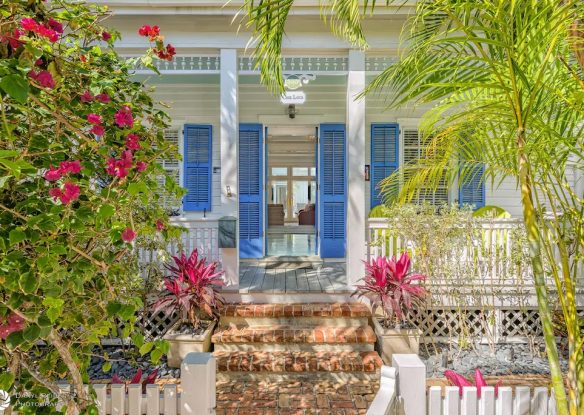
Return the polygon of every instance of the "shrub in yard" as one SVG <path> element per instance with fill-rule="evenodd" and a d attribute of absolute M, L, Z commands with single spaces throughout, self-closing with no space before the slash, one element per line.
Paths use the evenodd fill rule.
<path fill-rule="evenodd" d="M 196 248 L 188 257 L 184 253 L 179 256 L 173 257 L 174 265 L 167 265 L 170 275 L 163 281 L 167 291 L 154 305 L 155 309 L 165 309 L 171 312 L 176 312 L 180 314 L 182 323 L 189 323 L 194 330 L 199 329 L 203 318 L 209 318 L 214 319 L 218 317 L 217 311 L 224 301 L 217 291 L 218 287 L 225 285 L 222 277 L 223 271 L 217 271 L 218 262 L 207 263 L 205 257 L 200 257 Z"/>
<path fill-rule="evenodd" d="M 143 57 L 124 61 L 112 48 L 119 34 L 102 26 L 108 15 L 107 9 L 63 0 L 4 0 L 0 12 L 0 116 L 2 121 L 0 147 L 0 388 L 13 396 L 17 394 L 60 396 L 68 412 L 89 413 L 94 407 L 82 384 L 87 381 L 91 352 L 102 336 L 111 335 L 129 337 L 156 361 L 165 351 L 164 343 L 145 343 L 142 335 L 134 332 L 135 314 L 143 305 L 136 291 L 142 283 L 138 270 L 136 244 L 153 239 L 165 238 L 178 231 L 166 225 L 165 213 L 158 203 L 160 191 L 155 178 L 164 173 L 155 161 L 171 151 L 162 134 L 167 118 L 155 105 L 142 85 L 131 80 L 132 68 L 140 65 L 152 68 L 154 59 L 171 59 L 175 49 L 164 43 L 158 31 L 149 30 L 144 41 L 146 53 Z M 35 397 L 13 401 L 20 413 L 50 413 L 56 411 L 54 404 L 40 407 L 26 406 Z M 66 381 L 74 386 L 74 395 L 62 395 L 56 381 Z M 169 179 L 165 190 L 180 194 L 178 186 Z"/>
<path fill-rule="evenodd" d="M 408 313 L 417 305 L 423 302 L 428 292 L 418 283 L 426 279 L 425 275 L 410 273 L 410 259 L 408 253 L 404 252 L 398 260 L 382 256 L 376 258 L 365 264 L 366 274 L 363 280 L 363 284 L 358 285 L 354 295 L 368 297 L 374 309 L 381 308 L 385 319 L 384 325 L 389 327 L 393 324 L 398 325 L 406 320 Z"/>

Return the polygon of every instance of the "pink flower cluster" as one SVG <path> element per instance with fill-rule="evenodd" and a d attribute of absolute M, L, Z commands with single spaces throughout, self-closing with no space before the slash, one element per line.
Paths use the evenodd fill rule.
<path fill-rule="evenodd" d="M 19 47 L 23 44 L 19 39 L 24 33 L 24 32 L 18 29 L 14 29 L 14 31 L 10 34 L 0 34 L 0 42 L 3 43 L 8 43 L 13 49 L 17 49 Z"/>
<path fill-rule="evenodd" d="M 141 146 L 139 142 L 140 137 L 137 134 L 131 133 L 127 136 L 126 144 L 127 148 L 131 150 L 138 150 L 142 147 Z"/>
<path fill-rule="evenodd" d="M 0 339 L 6 339 L 11 333 L 23 330 L 24 324 L 24 320 L 19 316 L 13 313 L 6 317 L 0 317 Z"/>
<path fill-rule="evenodd" d="M 127 150 L 122 152 L 122 155 L 120 159 L 110 158 L 107 162 L 107 168 L 106 170 L 108 174 L 121 178 L 125 178 L 128 174 L 133 165 L 133 156 L 131 151 Z"/>
<path fill-rule="evenodd" d="M 121 237 L 123 241 L 128 243 L 132 242 L 135 238 L 137 234 L 136 233 L 132 228 L 128 227 L 122 232 Z"/>
<path fill-rule="evenodd" d="M 50 72 L 46 70 L 39 71 L 31 70 L 28 74 L 29 77 L 39 83 L 42 87 L 51 89 L 55 87 L 55 81 Z"/>
<path fill-rule="evenodd" d="M 86 90 L 80 97 L 81 102 L 87 103 L 96 100 L 102 103 L 109 103 L 111 99 L 109 95 L 105 93 L 101 93 L 94 96 L 93 96 L 89 90 Z"/>
<path fill-rule="evenodd" d="M 31 31 L 40 36 L 46 38 L 50 41 L 54 43 L 58 40 L 60 35 L 63 31 L 63 27 L 61 23 L 51 18 L 50 18 L 46 24 L 38 23 L 35 19 L 31 18 L 23 18 L 20 23 L 22 29 L 26 31 Z"/>
<path fill-rule="evenodd" d="M 116 112 L 114 116 L 115 122 L 121 129 L 126 126 L 131 128 L 134 124 L 134 118 L 133 120 L 132 110 L 127 106 L 122 106 L 120 110 Z"/>
<path fill-rule="evenodd" d="M 64 161 L 60 163 L 59 168 L 54 168 L 52 165 L 46 173 L 45 171 L 44 178 L 48 181 L 56 181 L 60 179 L 64 175 L 69 174 L 67 173 L 74 174 L 78 174 L 81 170 L 81 165 L 79 160 L 72 161 Z"/>
<path fill-rule="evenodd" d="M 150 41 L 156 41 L 160 34 L 160 30 L 159 26 L 155 25 L 156 26 L 143 25 L 138 31 L 139 36 L 148 37 Z"/>
<path fill-rule="evenodd" d="M 75 184 L 71 182 L 65 182 L 62 189 L 60 188 L 54 188 L 50 189 L 49 194 L 55 201 L 59 199 L 63 205 L 67 205 L 75 200 L 77 200 L 80 194 L 80 188 Z"/>
<path fill-rule="evenodd" d="M 91 113 L 87 115 L 87 120 L 92 126 L 90 132 L 96 135 L 97 136 L 101 136 L 105 133 L 105 129 L 102 125 L 103 120 L 101 116 L 97 114 Z"/>
<path fill-rule="evenodd" d="M 167 44 L 165 48 L 163 45 L 164 37 L 160 35 L 160 28 L 156 26 L 143 25 L 138 31 L 139 36 L 148 37 L 150 42 L 156 42 L 156 46 L 154 49 L 154 51 L 159 58 L 163 60 L 172 61 L 172 60 L 176 53 L 175 48 L 171 44 Z"/>

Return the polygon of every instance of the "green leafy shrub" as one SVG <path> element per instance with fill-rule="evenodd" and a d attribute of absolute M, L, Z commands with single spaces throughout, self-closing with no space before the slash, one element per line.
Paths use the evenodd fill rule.
<path fill-rule="evenodd" d="M 145 88 L 131 79 L 133 68 L 140 64 L 152 68 L 153 59 L 171 59 L 175 49 L 165 44 L 157 26 L 140 28 L 146 52 L 143 57 L 125 61 L 112 48 L 119 34 L 101 25 L 108 16 L 107 9 L 63 0 L 44 1 L 4 0 L 0 12 L 0 114 L 2 121 L 0 148 L 0 324 L 0 387 L 12 396 L 26 392 L 34 397 L 43 394 L 60 395 L 69 412 L 89 413 L 95 408 L 82 386 L 88 379 L 87 371 L 92 350 L 105 335 L 132 337 L 136 345 L 156 361 L 166 349 L 163 342 L 145 343 L 142 334 L 134 332 L 136 313 L 144 305 L 139 293 L 143 284 L 138 265 L 137 246 L 177 234 L 158 202 L 161 191 L 155 179 L 164 173 L 155 161 L 173 150 L 163 139 L 162 129 L 166 127 L 167 116 L 158 110 Z M 26 397 L 15 404 L 20 412 L 53 413 L 54 405 L 26 408 Z M 75 393 L 71 396 L 60 394 L 56 381 L 66 381 L 73 385 Z M 181 189 L 169 178 L 165 191 L 180 195 Z"/>

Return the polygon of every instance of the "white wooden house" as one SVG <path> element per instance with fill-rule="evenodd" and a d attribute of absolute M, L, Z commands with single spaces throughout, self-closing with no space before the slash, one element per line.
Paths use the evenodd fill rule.
<path fill-rule="evenodd" d="M 347 286 L 351 286 L 361 277 L 370 233 L 368 215 L 371 207 L 379 203 L 376 183 L 400 165 L 418 156 L 421 149 L 417 127 L 425 108 L 387 110 L 384 95 L 371 95 L 363 99 L 354 99 L 374 76 L 397 59 L 401 30 L 413 4 L 398 8 L 379 8 L 374 16 L 368 18 L 364 29 L 371 47 L 366 51 L 354 49 L 350 44 L 332 35 L 321 19 L 317 0 L 297 0 L 287 23 L 287 34 L 283 46 L 283 61 L 287 92 L 283 98 L 270 94 L 260 80 L 249 54 L 253 45 L 250 32 L 242 18 L 242 0 L 193 0 L 101 0 L 115 12 L 108 24 L 122 33 L 122 40 L 115 45 L 122 55 L 135 56 L 147 47 L 147 41 L 136 32 L 142 24 L 159 25 L 167 41 L 176 47 L 177 55 L 172 62 L 158 62 L 162 77 L 145 70 L 135 75 L 156 88 L 155 97 L 169 105 L 172 126 L 167 132 L 167 138 L 178 144 L 184 160 L 164 162 L 189 192 L 176 206 L 179 220 L 192 229 L 192 244 L 201 247 L 209 256 L 221 258 L 229 282 L 234 289 L 239 284 L 241 260 L 277 256 L 317 256 L 326 261 L 346 263 Z M 511 180 L 505 180 L 495 187 L 489 183 L 444 187 L 423 197 L 432 203 L 468 203 L 500 206 L 516 217 L 522 215 L 517 185 Z M 217 220 L 225 215 L 238 218 L 237 248 L 217 248 Z M 300 210 L 315 211 L 300 218 Z M 574 174 L 574 185 L 582 186 Z"/>

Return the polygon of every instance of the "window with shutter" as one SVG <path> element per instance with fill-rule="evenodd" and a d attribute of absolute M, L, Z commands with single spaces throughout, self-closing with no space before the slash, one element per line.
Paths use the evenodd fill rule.
<path fill-rule="evenodd" d="M 414 163 L 419 160 L 425 158 L 425 150 L 426 142 L 419 130 L 411 128 L 403 128 L 403 140 L 404 164 Z M 448 197 L 449 191 L 445 175 L 444 174 L 436 188 L 422 187 L 415 198 L 411 202 L 421 204 L 425 202 L 435 206 L 439 206 L 448 203 Z M 404 180 L 408 180 L 411 173 L 406 172 L 404 175 Z"/>
<path fill-rule="evenodd" d="M 181 200 L 175 196 L 166 191 L 164 186 L 168 177 L 172 177 L 177 185 L 179 184 L 180 176 L 180 165 L 178 157 L 179 145 L 179 129 L 165 129 L 163 132 L 165 140 L 172 144 L 174 148 L 173 154 L 169 154 L 162 159 L 158 159 L 157 162 L 162 166 L 165 171 L 165 175 L 158 176 L 157 181 L 160 186 L 160 202 L 172 217 L 180 214 Z"/>
<path fill-rule="evenodd" d="M 399 126 L 396 124 L 371 124 L 371 208 L 375 207 L 383 202 L 381 192 L 379 185 L 382 180 L 396 171 L 399 163 Z"/>
<path fill-rule="evenodd" d="M 470 205 L 475 209 L 485 206 L 485 187 L 483 178 L 484 172 L 484 165 L 478 165 L 471 168 L 468 168 L 463 178 L 459 176 L 459 203 L 461 206 Z"/>
<path fill-rule="evenodd" d="M 189 124 L 184 126 L 184 145 L 183 149 L 184 155 L 183 187 L 188 191 L 183 200 L 183 207 L 184 211 L 211 211 L 212 144 L 212 125 L 195 125 Z"/>

